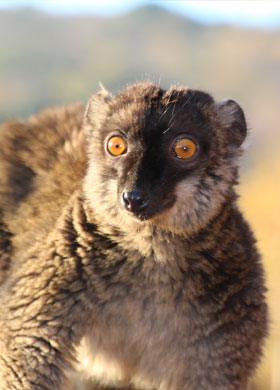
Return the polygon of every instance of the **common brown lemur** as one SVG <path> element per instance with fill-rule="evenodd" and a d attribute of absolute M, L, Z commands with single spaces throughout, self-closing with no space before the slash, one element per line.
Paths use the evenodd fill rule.
<path fill-rule="evenodd" d="M 0 128 L 0 281 L 0 390 L 70 390 L 70 378 L 74 372 L 106 388 L 161 390 L 244 390 L 260 358 L 263 342 L 267 332 L 267 314 L 263 270 L 252 233 L 237 207 L 237 198 L 234 188 L 242 142 L 246 136 L 246 121 L 242 110 L 233 99 L 217 103 L 208 93 L 186 88 L 172 88 L 164 90 L 152 83 L 139 83 L 131 86 L 115 97 L 103 89 L 92 97 L 87 106 L 77 105 L 47 110 L 24 121 L 8 121 Z"/>

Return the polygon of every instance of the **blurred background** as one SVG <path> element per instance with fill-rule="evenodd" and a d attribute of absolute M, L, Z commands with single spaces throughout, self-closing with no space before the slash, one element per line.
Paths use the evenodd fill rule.
<path fill-rule="evenodd" d="M 16 1 L 0 1 L 0 121 L 9 118 L 25 118 L 46 106 L 62 104 L 79 101 L 86 102 L 92 93 L 97 93 L 99 80 L 113 93 L 117 93 L 127 85 L 137 81 L 151 80 L 166 88 L 172 85 L 184 85 L 209 91 L 217 100 L 230 97 L 238 101 L 245 111 L 250 131 L 246 152 L 242 164 L 239 192 L 241 196 L 239 204 L 256 233 L 266 270 L 271 318 L 270 337 L 267 342 L 263 361 L 252 383 L 251 390 L 280 390 L 280 172 L 280 1 L 140 1 L 136 0 L 102 1 Z"/>

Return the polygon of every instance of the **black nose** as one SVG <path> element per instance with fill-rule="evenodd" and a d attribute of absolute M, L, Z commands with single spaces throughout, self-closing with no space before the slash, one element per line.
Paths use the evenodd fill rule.
<path fill-rule="evenodd" d="M 123 203 L 126 209 L 134 213 L 136 213 L 145 209 L 149 202 L 150 198 L 148 194 L 144 192 L 137 191 L 134 191 L 130 192 L 126 192 L 122 193 Z"/>

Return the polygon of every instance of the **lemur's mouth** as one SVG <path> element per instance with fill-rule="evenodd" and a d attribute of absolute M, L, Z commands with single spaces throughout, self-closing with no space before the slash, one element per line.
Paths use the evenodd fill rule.
<path fill-rule="evenodd" d="M 139 214 L 134 216 L 140 221 L 146 221 L 150 219 L 151 219 L 151 217 L 147 215 Z"/>

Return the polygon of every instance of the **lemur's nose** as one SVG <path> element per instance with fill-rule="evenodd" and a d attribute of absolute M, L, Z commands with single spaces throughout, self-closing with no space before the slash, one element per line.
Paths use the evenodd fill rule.
<path fill-rule="evenodd" d="M 147 206 L 150 200 L 150 196 L 146 193 L 141 191 L 133 191 L 131 192 L 124 192 L 122 195 L 123 203 L 126 209 L 131 212 L 136 213 L 144 210 Z"/>

